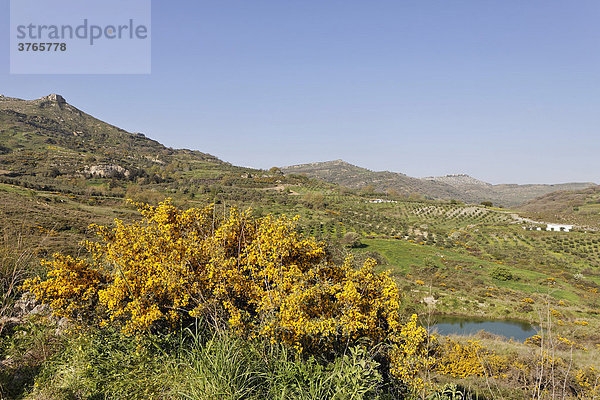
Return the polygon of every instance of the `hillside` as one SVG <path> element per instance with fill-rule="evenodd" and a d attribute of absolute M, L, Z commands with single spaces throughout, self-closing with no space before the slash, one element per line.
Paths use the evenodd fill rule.
<path fill-rule="evenodd" d="M 600 186 L 596 186 L 580 190 L 566 190 L 554 192 L 531 200 L 520 207 L 519 210 L 535 218 L 558 221 L 560 222 L 567 221 L 573 222 L 580 225 L 600 228 Z"/>
<path fill-rule="evenodd" d="M 324 180 L 328 182 L 355 189 L 365 188 L 370 186 L 377 192 L 387 192 L 392 190 L 401 195 L 408 196 L 412 194 L 419 194 L 439 198 L 451 198 L 457 192 L 453 187 L 443 182 L 429 181 L 413 178 L 403 174 L 385 171 L 376 172 L 350 164 L 342 160 L 331 161 L 290 166 L 281 169 L 287 174 L 299 174 Z"/>
<path fill-rule="evenodd" d="M 461 187 L 465 185 L 492 186 L 491 184 L 477 179 L 465 174 L 454 174 L 450 175 L 435 177 L 428 177 L 422 178 L 423 180 L 439 182 L 445 183 L 452 186 L 457 187 Z"/>
<path fill-rule="evenodd" d="M 69 104 L 61 95 L 53 94 L 31 101 L 0 96 L 0 173 L 13 177 L 36 176 L 48 176 L 55 177 L 65 175 L 72 177 L 82 175 L 106 177 L 123 175 L 132 178 L 136 176 L 152 176 L 162 167 L 178 161 L 185 161 L 188 169 L 210 166 L 225 169 L 229 166 L 212 155 L 196 151 L 171 149 L 139 133 L 131 133 L 99 120 Z"/>
<path fill-rule="evenodd" d="M 447 199 L 454 199 L 469 203 L 479 203 L 483 201 L 490 201 L 497 205 L 510 207 L 518 205 L 539 196 L 559 190 L 577 190 L 596 185 L 592 183 L 569 183 L 552 185 L 534 184 L 519 185 L 515 184 L 505 184 L 493 185 L 463 174 L 438 177 L 414 178 L 401 173 L 382 171 L 373 171 L 350 164 L 342 160 L 331 161 L 290 166 L 281 169 L 287 174 L 299 174 L 352 188 L 364 188 L 371 187 L 377 192 L 394 192 L 404 195 L 416 194 L 430 198 Z"/>

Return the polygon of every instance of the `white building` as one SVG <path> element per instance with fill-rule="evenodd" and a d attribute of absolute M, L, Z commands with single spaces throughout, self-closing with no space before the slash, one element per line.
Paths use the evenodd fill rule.
<path fill-rule="evenodd" d="M 573 225 L 553 224 L 548 224 L 546 228 L 546 231 L 559 231 L 568 232 L 572 230 L 573 229 Z"/>
<path fill-rule="evenodd" d="M 397 201 L 393 200 L 376 199 L 372 199 L 367 202 L 372 203 L 397 203 Z"/>

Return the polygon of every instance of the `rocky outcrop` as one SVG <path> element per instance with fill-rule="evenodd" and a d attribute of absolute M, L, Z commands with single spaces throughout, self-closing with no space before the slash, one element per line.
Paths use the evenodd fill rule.
<path fill-rule="evenodd" d="M 50 94 L 50 95 L 40 98 L 39 100 L 44 101 L 57 102 L 55 103 L 61 104 L 65 104 L 67 103 L 65 99 L 61 95 L 55 94 Z"/>
<path fill-rule="evenodd" d="M 113 178 L 126 177 L 126 178 L 130 176 L 130 171 L 118 165 L 109 164 L 107 165 L 97 165 L 88 167 L 84 170 L 84 174 L 95 177 L 106 178 Z"/>
<path fill-rule="evenodd" d="M 424 180 L 441 182 L 455 187 L 461 187 L 465 185 L 476 185 L 486 187 L 492 186 L 491 184 L 482 181 L 465 174 L 451 174 L 447 175 L 438 177 L 429 177 L 421 178 Z"/>

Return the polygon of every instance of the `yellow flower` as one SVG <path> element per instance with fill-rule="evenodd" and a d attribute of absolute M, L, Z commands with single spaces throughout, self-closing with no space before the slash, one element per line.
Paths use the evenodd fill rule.
<path fill-rule="evenodd" d="M 46 280 L 29 280 L 25 286 L 43 302 L 51 305 L 57 314 L 72 317 L 87 316 L 103 324 L 119 324 L 125 334 L 140 334 L 151 329 L 172 329 L 179 321 L 203 316 L 225 322 L 234 333 L 250 336 L 262 336 L 294 346 L 299 350 L 315 353 L 361 339 L 376 344 L 384 341 L 400 328 L 400 290 L 388 273 L 375 273 L 373 260 L 367 260 L 361 268 L 355 269 L 351 258 L 341 265 L 328 263 L 324 245 L 311 238 L 302 238 L 297 229 L 297 218 L 267 216 L 260 218 L 253 218 L 250 210 L 242 211 L 232 208 L 227 215 L 218 217 L 213 205 L 200 209 L 178 210 L 168 199 L 155 207 L 138 204 L 143 220 L 129 224 L 116 219 L 113 227 L 93 226 L 101 240 L 87 243 L 89 259 L 77 259 L 56 255 L 55 261 L 45 263 L 51 267 Z"/>

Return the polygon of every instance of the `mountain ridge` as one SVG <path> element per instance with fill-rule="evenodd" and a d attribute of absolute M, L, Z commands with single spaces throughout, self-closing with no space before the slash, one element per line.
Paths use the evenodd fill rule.
<path fill-rule="evenodd" d="M 285 174 L 298 174 L 357 189 L 371 187 L 377 192 L 383 193 L 390 191 L 405 195 L 417 194 L 422 196 L 450 200 L 458 200 L 470 203 L 478 203 L 484 201 L 492 201 L 495 205 L 515 206 L 545 194 L 560 190 L 580 190 L 597 185 L 592 182 L 581 182 L 561 183 L 549 185 L 545 184 L 491 184 L 465 174 L 453 174 L 437 177 L 415 178 L 402 173 L 386 171 L 372 171 L 366 168 L 360 167 L 340 159 L 337 160 L 294 165 L 280 168 Z"/>

